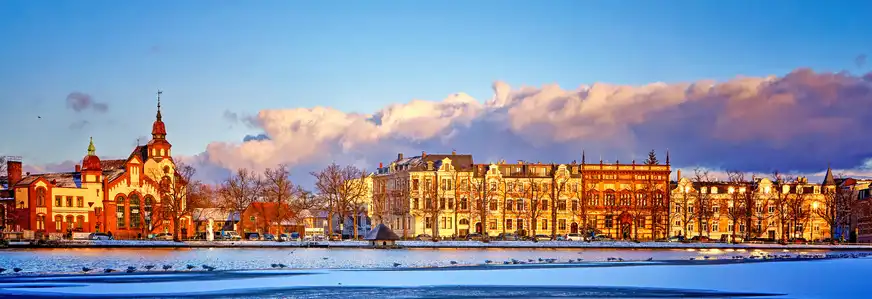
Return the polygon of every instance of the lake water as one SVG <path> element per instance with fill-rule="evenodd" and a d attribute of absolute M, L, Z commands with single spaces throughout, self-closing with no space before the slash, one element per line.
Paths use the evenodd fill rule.
<path fill-rule="evenodd" d="M 831 252 L 824 250 L 744 250 L 628 249 L 411 249 L 389 250 L 365 249 L 319 249 L 309 248 L 301 249 L 267 248 L 260 249 L 240 248 L 141 249 L 133 248 L 83 248 L 79 249 L 14 249 L 0 250 L 0 267 L 8 269 L 15 267 L 23 268 L 22 273 L 43 273 L 78 272 L 83 267 L 98 269 L 108 268 L 125 269 L 129 266 L 140 267 L 147 265 L 171 265 L 176 269 L 182 269 L 188 264 L 199 266 L 206 264 L 221 270 L 264 269 L 275 263 L 283 263 L 292 268 L 393 268 L 395 263 L 400 263 L 399 267 L 422 267 L 449 266 L 453 260 L 460 265 L 483 264 L 487 259 L 497 263 L 513 259 L 524 261 L 553 258 L 560 262 L 581 259 L 585 261 L 604 261 L 611 257 L 632 261 L 652 258 L 656 260 L 687 260 L 691 258 L 723 259 L 739 255 L 747 257 L 753 254 L 826 254 Z M 9 271 L 0 275 L 10 275 Z"/>

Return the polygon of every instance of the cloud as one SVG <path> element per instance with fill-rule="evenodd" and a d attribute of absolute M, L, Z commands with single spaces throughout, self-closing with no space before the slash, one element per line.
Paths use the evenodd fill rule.
<path fill-rule="evenodd" d="M 85 110 L 90 109 L 100 113 L 104 113 L 108 111 L 108 104 L 104 103 L 100 103 L 93 100 L 91 96 L 87 94 L 79 92 L 71 92 L 66 98 L 66 104 L 68 108 L 72 109 L 76 112 L 81 112 Z"/>
<path fill-rule="evenodd" d="M 580 159 L 582 148 L 587 151 L 587 162 L 598 160 L 600 155 L 607 161 L 641 159 L 651 149 L 657 149 L 662 161 L 668 148 L 675 167 L 700 166 L 765 173 L 776 171 L 818 172 L 831 162 L 834 168 L 851 169 L 872 156 L 865 131 L 872 123 L 872 84 L 872 73 L 859 77 L 843 73 L 820 73 L 807 69 L 799 69 L 780 77 L 740 77 L 724 82 L 704 81 L 670 84 L 656 83 L 640 86 L 628 86 L 598 83 L 566 90 L 556 85 L 512 88 L 505 82 L 493 83 L 494 96 L 489 100 L 479 101 L 463 93 L 452 94 L 442 101 L 417 100 L 389 105 L 370 115 L 344 112 L 328 107 L 263 110 L 247 121 L 264 132 L 264 138 L 247 138 L 241 143 L 215 142 L 209 144 L 200 162 L 227 169 L 250 168 L 258 170 L 284 163 L 305 174 L 305 167 L 319 167 L 331 161 L 363 165 L 371 169 L 380 162 L 393 161 L 398 151 L 413 155 L 422 152 L 447 152 L 452 149 L 473 154 L 476 162 L 520 159 L 547 162 L 569 162 Z"/>
<path fill-rule="evenodd" d="M 24 172 L 29 172 L 33 174 L 49 173 L 64 172 L 71 172 L 75 171 L 75 166 L 82 161 L 68 161 L 70 160 L 57 163 L 50 163 L 46 164 L 38 165 L 23 163 L 22 167 Z"/>
<path fill-rule="evenodd" d="M 260 134 L 256 135 L 247 135 L 243 138 L 243 142 L 254 141 L 259 141 L 270 140 L 270 139 L 267 135 L 263 134 Z"/>
<path fill-rule="evenodd" d="M 86 126 L 90 124 L 90 122 L 86 120 L 80 120 L 70 124 L 69 128 L 72 130 L 80 130 Z"/>
<path fill-rule="evenodd" d="M 239 118 L 237 113 L 229 111 L 230 110 L 225 110 L 223 114 L 223 118 L 228 121 L 232 123 L 235 123 L 239 121 Z"/>

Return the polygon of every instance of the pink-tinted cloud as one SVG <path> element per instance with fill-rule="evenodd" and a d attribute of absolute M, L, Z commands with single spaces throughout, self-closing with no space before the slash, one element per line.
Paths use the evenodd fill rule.
<path fill-rule="evenodd" d="M 97 112 L 104 113 L 108 111 L 108 104 L 104 103 L 97 102 L 89 95 L 85 93 L 79 92 L 71 92 L 66 98 L 66 104 L 68 108 L 72 109 L 76 112 L 81 112 L 90 109 L 92 109 Z"/>
<path fill-rule="evenodd" d="M 241 143 L 214 142 L 208 145 L 201 163 L 228 169 L 243 167 L 261 169 L 283 162 L 301 170 L 333 161 L 359 164 L 372 168 L 381 161 L 390 161 L 399 151 L 411 155 L 423 151 L 446 152 L 452 149 L 474 154 L 477 162 L 520 159 L 561 162 L 580 160 L 581 149 L 586 149 L 588 162 L 602 158 L 607 161 L 641 159 L 653 147 L 662 155 L 669 148 L 675 166 L 701 166 L 769 173 L 773 170 L 808 172 L 819 172 L 830 162 L 836 168 L 852 169 L 872 155 L 865 130 L 872 122 L 872 93 L 871 74 L 859 77 L 844 73 L 818 73 L 808 69 L 798 69 L 784 76 L 756 78 L 743 77 L 723 82 L 703 81 L 673 84 L 655 83 L 642 86 L 626 86 L 598 83 L 567 90 L 555 85 L 514 89 L 504 82 L 493 83 L 494 96 L 485 102 L 461 93 L 454 94 L 441 101 L 416 100 L 390 105 L 370 115 L 347 113 L 328 107 L 263 110 L 249 122 L 264 132 L 266 138 L 251 139 Z"/>

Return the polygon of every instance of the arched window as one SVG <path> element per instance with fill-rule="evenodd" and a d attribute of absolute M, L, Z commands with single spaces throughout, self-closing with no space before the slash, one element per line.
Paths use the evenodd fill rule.
<path fill-rule="evenodd" d="M 82 231 L 84 226 L 85 218 L 84 216 L 80 215 L 76 217 L 76 230 L 78 231 Z"/>
<path fill-rule="evenodd" d="M 460 210 L 467 210 L 468 208 L 468 199 L 464 197 L 460 199 Z"/>
<path fill-rule="evenodd" d="M 139 228 L 141 223 L 140 206 L 140 200 L 138 194 L 131 194 L 128 199 L 129 204 L 130 208 L 130 228 Z"/>
<path fill-rule="evenodd" d="M 36 216 L 37 230 L 45 230 L 45 215 L 43 214 L 39 214 Z"/>
<path fill-rule="evenodd" d="M 62 231 L 63 218 L 64 217 L 60 215 L 56 215 L 54 219 L 55 225 L 55 230 L 58 232 Z"/>
<path fill-rule="evenodd" d="M 467 219 L 461 219 L 459 222 L 460 225 L 469 225 L 469 220 Z"/>
<path fill-rule="evenodd" d="M 43 187 L 37 187 L 36 192 L 36 206 L 39 207 L 45 207 L 46 189 Z"/>
<path fill-rule="evenodd" d="M 67 215 L 66 218 L 67 226 L 67 230 L 71 230 L 73 229 L 75 224 L 74 218 L 75 217 L 71 215 Z"/>
<path fill-rule="evenodd" d="M 123 195 L 119 195 L 116 199 L 116 209 L 117 225 L 117 229 L 122 229 L 126 227 L 125 218 L 125 199 Z"/>
<path fill-rule="evenodd" d="M 145 221 L 145 227 L 149 229 L 151 229 L 152 217 L 152 213 L 154 201 L 153 197 L 151 195 L 147 195 L 144 200 L 144 213 L 143 217 Z"/>

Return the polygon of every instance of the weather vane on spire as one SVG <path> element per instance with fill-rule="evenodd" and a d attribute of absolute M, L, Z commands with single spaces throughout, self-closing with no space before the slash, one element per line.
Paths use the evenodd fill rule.
<path fill-rule="evenodd" d="M 159 90 L 157 92 L 157 116 L 156 116 L 158 120 L 161 120 L 161 112 L 160 110 L 161 106 L 160 97 L 163 91 Z"/>

